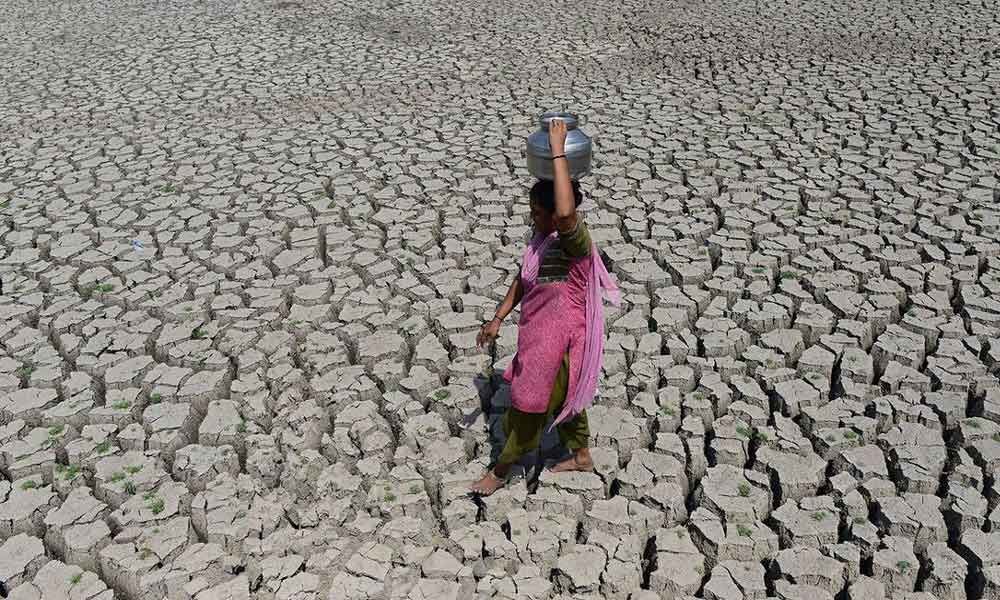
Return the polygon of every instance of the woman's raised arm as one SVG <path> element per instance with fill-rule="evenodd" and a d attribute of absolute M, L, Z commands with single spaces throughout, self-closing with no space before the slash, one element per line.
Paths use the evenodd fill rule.
<path fill-rule="evenodd" d="M 576 227 L 577 221 L 576 207 L 569 170 L 569 162 L 565 155 L 565 142 L 567 135 L 567 129 L 565 121 L 558 119 L 552 119 L 549 123 L 549 143 L 553 158 L 555 219 L 557 229 L 563 233 L 571 231 Z"/>

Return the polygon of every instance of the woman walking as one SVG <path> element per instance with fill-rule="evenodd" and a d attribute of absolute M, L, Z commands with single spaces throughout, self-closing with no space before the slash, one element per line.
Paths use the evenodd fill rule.
<path fill-rule="evenodd" d="M 589 451 L 589 431 L 586 410 L 594 398 L 601 368 L 604 334 L 602 290 L 616 306 L 620 301 L 620 294 L 607 272 L 586 227 L 576 212 L 583 196 L 576 181 L 571 180 L 565 152 L 567 129 L 564 121 L 553 119 L 549 124 L 549 143 L 553 158 L 554 181 L 540 180 L 530 190 L 531 214 L 535 232 L 523 255 L 521 268 L 494 317 L 482 326 L 477 341 L 482 348 L 495 339 L 501 323 L 517 304 L 521 304 L 516 355 L 503 376 L 510 383 L 512 406 L 504 416 L 503 426 L 508 439 L 494 466 L 470 490 L 486 497 L 504 485 L 512 467 L 520 458 L 538 447 L 546 424 L 552 416 L 561 442 L 572 453 L 569 458 L 553 466 L 552 471 L 593 470 L 593 463 Z"/>

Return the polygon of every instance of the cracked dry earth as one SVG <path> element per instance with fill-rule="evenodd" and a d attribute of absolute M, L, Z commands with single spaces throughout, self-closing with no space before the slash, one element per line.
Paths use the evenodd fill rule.
<path fill-rule="evenodd" d="M 153 3 L 11 1 L 0 24 L 0 239 L 0 596 L 22 600 L 365 600 L 766 598 L 830 600 L 1000 598 L 1000 103 L 1000 23 L 994 2 L 889 1 L 509 2 L 248 0 Z M 497 421 L 510 400 L 497 375 L 515 349 L 515 317 L 488 354 L 474 349 L 474 336 L 514 276 L 529 222 L 522 146 L 542 109 L 579 110 L 598 148 L 582 209 L 627 302 L 610 312 L 601 396 L 590 413 L 596 472 L 521 478 L 483 502 L 465 495 L 500 442 Z M 540 460 L 558 456 L 547 439 Z"/>

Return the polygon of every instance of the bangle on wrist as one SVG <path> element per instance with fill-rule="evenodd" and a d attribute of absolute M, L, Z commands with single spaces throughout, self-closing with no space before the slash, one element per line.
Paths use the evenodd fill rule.
<path fill-rule="evenodd" d="M 494 315 L 494 317 L 490 320 L 492 321 L 494 320 L 498 321 L 502 323 L 503 319 L 503 318 L 498 315 Z"/>

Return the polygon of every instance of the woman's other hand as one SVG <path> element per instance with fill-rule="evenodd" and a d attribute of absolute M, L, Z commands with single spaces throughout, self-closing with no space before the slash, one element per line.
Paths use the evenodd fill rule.
<path fill-rule="evenodd" d="M 565 142 L 567 135 L 567 131 L 566 122 L 561 119 L 552 119 L 549 124 L 548 134 L 549 136 L 549 144 L 552 156 L 556 156 L 565 153 Z"/>
<path fill-rule="evenodd" d="M 477 337 L 477 346 L 482 349 L 495 340 L 498 336 L 500 324 L 500 319 L 495 318 L 483 324 Z"/>

